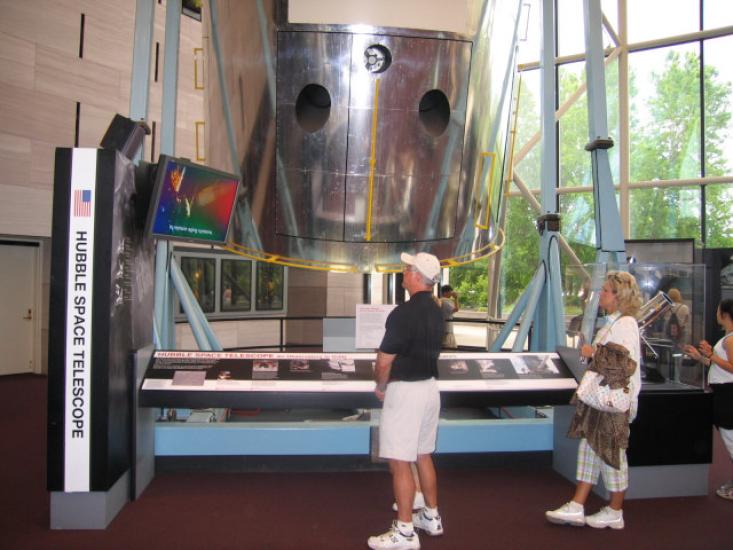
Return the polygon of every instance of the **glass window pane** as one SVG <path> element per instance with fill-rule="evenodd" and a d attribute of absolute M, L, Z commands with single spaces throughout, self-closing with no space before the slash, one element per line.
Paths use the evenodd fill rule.
<path fill-rule="evenodd" d="M 580 332 L 584 311 L 587 301 L 590 297 L 590 281 L 589 264 L 596 261 L 596 248 L 571 242 L 574 258 L 561 246 L 561 264 L 564 313 L 567 321 L 567 336 L 569 337 L 567 345 L 575 346 L 579 345 Z"/>
<path fill-rule="evenodd" d="M 703 29 L 710 29 L 733 25 L 733 3 L 729 0 L 703 0 Z"/>
<path fill-rule="evenodd" d="M 284 267 L 271 264 L 257 263 L 256 302 L 256 309 L 260 311 L 281 310 L 284 308 Z"/>
<path fill-rule="evenodd" d="M 221 294 L 220 309 L 222 312 L 231 311 L 249 311 L 251 307 L 252 262 L 247 260 L 221 260 Z"/>
<path fill-rule="evenodd" d="M 180 259 L 180 267 L 193 293 L 204 313 L 212 313 L 215 309 L 215 258 L 199 258 L 182 256 Z"/>
<path fill-rule="evenodd" d="M 661 38 L 699 31 L 699 0 L 677 0 L 672 4 L 667 0 L 636 0 L 627 2 L 628 40 L 630 44 Z"/>
<path fill-rule="evenodd" d="M 731 204 L 733 204 L 733 184 L 722 184 L 720 185 L 710 185 L 706 186 L 706 240 L 705 245 L 709 248 L 726 248 L 733 247 L 733 217 L 731 214 Z"/>
<path fill-rule="evenodd" d="M 510 197 L 507 202 L 506 224 L 505 228 L 506 238 L 505 245 L 501 252 L 501 269 L 500 310 L 503 316 L 509 314 L 520 296 L 529 283 L 537 268 L 539 253 L 539 235 L 536 229 L 535 222 L 537 215 L 524 198 L 520 197 Z"/>
<path fill-rule="evenodd" d="M 704 78 L 705 110 L 705 176 L 714 176 L 727 175 L 733 173 L 733 100 L 732 96 L 733 86 L 733 65 L 730 61 L 730 53 L 733 49 L 733 36 L 707 40 L 704 44 L 704 61 L 705 65 Z"/>
<path fill-rule="evenodd" d="M 540 70 L 532 70 L 522 72 L 516 130 L 516 136 L 513 147 L 514 168 L 529 189 L 540 189 L 540 171 L 541 149 L 539 138 L 540 126 Z M 530 146 L 531 140 L 535 140 L 534 144 Z"/>
<path fill-rule="evenodd" d="M 530 0 L 523 2 L 522 13 L 518 35 L 519 40 L 518 45 L 517 64 L 529 63 L 538 61 L 540 57 L 540 52 L 542 32 L 541 21 L 541 4 L 536 0 Z"/>
<path fill-rule="evenodd" d="M 587 95 L 584 93 L 572 103 L 559 120 L 559 137 L 560 187 L 592 186 L 591 163 L 591 154 L 584 149 L 589 140 Z M 608 129 L 611 138 L 617 141 L 619 123 L 618 106 L 618 65 L 615 60 L 606 69 L 606 96 Z M 585 82 L 585 62 L 562 65 L 558 72 L 560 95 L 561 108 Z M 613 180 L 618 182 L 619 166 L 619 147 L 614 147 L 607 151 Z"/>
<path fill-rule="evenodd" d="M 562 56 L 585 53 L 585 48 L 584 13 L 583 0 L 557 0 L 558 55 Z M 604 27 L 602 44 L 604 48 L 615 45 Z M 604 9 L 609 2 L 605 2 L 601 9 Z M 614 12 L 608 12 L 613 15 Z"/>
<path fill-rule="evenodd" d="M 687 44 L 678 46 L 631 53 L 629 57 L 630 81 L 630 165 L 631 181 L 643 181 L 697 178 L 701 176 L 700 153 L 700 97 L 698 44 Z"/>
<path fill-rule="evenodd" d="M 488 276 L 488 258 L 450 269 L 450 283 L 453 288 L 460 296 L 460 308 L 464 311 L 475 311 L 486 312 L 488 303 L 488 289 L 489 285 Z"/>
<path fill-rule="evenodd" d="M 700 187 L 647 188 L 630 190 L 630 239 L 640 239 L 687 238 L 700 239 Z"/>
<path fill-rule="evenodd" d="M 618 35 L 618 0 L 601 0 L 601 6 L 602 12 L 610 24 L 615 33 Z"/>
<path fill-rule="evenodd" d="M 595 250 L 595 220 L 594 203 L 592 193 L 560 194 L 561 232 L 572 248 L 589 247 Z M 582 264 L 593 260 L 593 258 L 583 258 Z"/>

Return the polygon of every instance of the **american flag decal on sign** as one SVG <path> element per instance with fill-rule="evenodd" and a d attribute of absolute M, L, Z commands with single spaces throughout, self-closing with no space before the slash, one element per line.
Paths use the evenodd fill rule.
<path fill-rule="evenodd" d="M 74 190 L 74 215 L 78 217 L 89 217 L 91 214 L 91 190 Z"/>

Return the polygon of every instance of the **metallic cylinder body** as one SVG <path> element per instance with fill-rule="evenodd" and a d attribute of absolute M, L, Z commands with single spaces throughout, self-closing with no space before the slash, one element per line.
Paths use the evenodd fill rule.
<path fill-rule="evenodd" d="M 494 224 L 502 196 L 501 188 L 509 114 L 519 1 L 465 0 L 466 29 L 464 33 L 346 24 L 291 23 L 286 0 L 234 2 L 213 0 L 205 16 L 209 44 L 207 94 L 207 156 L 212 167 L 240 173 L 244 182 L 230 237 L 234 243 L 268 254 L 268 258 L 301 259 L 368 272 L 399 262 L 400 251 L 430 251 L 450 265 L 484 256 L 499 236 Z M 456 4 L 445 1 L 446 11 Z"/>

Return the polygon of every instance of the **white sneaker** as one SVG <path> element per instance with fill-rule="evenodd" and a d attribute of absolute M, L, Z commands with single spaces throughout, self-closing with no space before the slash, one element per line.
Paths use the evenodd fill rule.
<path fill-rule="evenodd" d="M 413 511 L 422 509 L 425 505 L 425 502 L 423 493 L 418 491 L 415 495 L 413 503 Z M 392 508 L 394 512 L 398 511 L 397 503 L 393 502 Z"/>
<path fill-rule="evenodd" d="M 422 508 L 421 510 L 413 514 L 412 520 L 415 528 L 420 529 L 431 536 L 438 536 L 443 534 L 442 520 L 439 514 L 434 517 L 428 517 L 426 509 Z"/>
<path fill-rule="evenodd" d="M 571 501 L 555 510 L 545 512 L 546 519 L 551 523 L 560 524 L 568 524 L 574 526 L 581 526 L 585 525 L 586 521 L 584 514 L 584 508 L 581 504 Z"/>
<path fill-rule="evenodd" d="M 622 510 L 615 510 L 605 505 L 598 513 L 586 517 L 586 524 L 594 528 L 604 528 L 609 527 L 613 529 L 623 529 L 624 525 L 623 514 Z"/>
<path fill-rule="evenodd" d="M 729 482 L 720 486 L 716 491 L 716 494 L 720 497 L 729 500 L 733 500 L 733 482 Z"/>
<path fill-rule="evenodd" d="M 394 520 L 390 529 L 381 535 L 369 537 L 368 542 L 368 546 L 373 550 L 403 550 L 420 549 L 420 544 L 417 533 L 405 534 L 398 529 L 396 520 Z"/>

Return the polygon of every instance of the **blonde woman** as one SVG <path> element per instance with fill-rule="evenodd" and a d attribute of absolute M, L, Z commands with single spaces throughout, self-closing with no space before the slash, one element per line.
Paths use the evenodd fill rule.
<path fill-rule="evenodd" d="M 608 314 L 605 325 L 597 332 L 592 344 L 584 344 L 581 349 L 581 355 L 586 358 L 592 357 L 597 345 L 613 343 L 623 347 L 636 366 L 628 381 L 631 394 L 631 410 L 627 413 L 608 413 L 589 408 L 579 401 L 569 433 L 571 437 L 581 437 L 578 455 L 576 476 L 578 481 L 572 500 L 559 508 L 545 513 L 547 520 L 553 523 L 578 526 L 587 525 L 597 528 L 623 529 L 624 523 L 622 507 L 628 483 L 628 464 L 626 458 L 626 449 L 628 445 L 629 425 L 635 416 L 638 404 L 638 396 L 641 388 L 640 359 L 640 340 L 636 316 L 642 302 L 640 290 L 634 277 L 627 272 L 608 272 L 600 293 L 599 304 Z M 618 465 L 614 467 L 600 455 L 608 456 L 592 443 L 597 439 L 590 437 L 588 426 L 598 426 L 605 423 L 612 425 L 618 435 L 614 448 L 617 453 L 610 462 Z M 610 502 L 594 515 L 585 516 L 584 506 L 593 486 L 597 482 L 599 474 L 603 476 L 605 487 L 610 491 Z"/>

